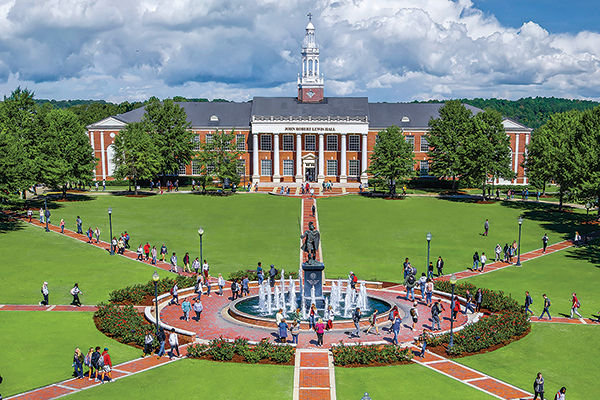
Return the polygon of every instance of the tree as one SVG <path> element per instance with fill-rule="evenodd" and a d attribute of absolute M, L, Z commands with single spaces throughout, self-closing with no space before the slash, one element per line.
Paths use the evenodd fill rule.
<path fill-rule="evenodd" d="M 574 142 L 577 153 L 575 161 L 579 164 L 580 173 L 578 175 L 576 184 L 572 191 L 573 197 L 579 202 L 584 204 L 588 202 L 597 207 L 600 196 L 600 106 L 594 109 L 585 111 L 581 114 L 581 121 L 576 132 L 576 136 Z M 600 220 L 600 208 L 598 208 L 597 220 Z"/>
<path fill-rule="evenodd" d="M 152 97 L 146 106 L 144 115 L 142 119 L 146 131 L 156 146 L 160 161 L 159 172 L 166 174 L 170 174 L 178 170 L 179 166 L 189 164 L 194 154 L 194 145 L 192 141 L 191 123 L 187 121 L 187 116 L 184 109 L 170 99 L 166 99 L 161 103 L 156 97 Z"/>
<path fill-rule="evenodd" d="M 467 134 L 471 127 L 471 122 L 472 112 L 457 100 L 453 100 L 445 103 L 439 110 L 439 118 L 435 119 L 431 118 L 429 122 L 431 129 L 426 136 L 430 149 L 428 153 L 428 157 L 431 163 L 430 172 L 436 176 L 442 178 L 452 178 L 452 192 L 456 192 L 456 177 L 460 175 L 466 156 L 464 143 L 466 139 Z"/>
<path fill-rule="evenodd" d="M 376 142 L 371 155 L 371 163 L 368 172 L 376 178 L 383 178 L 390 183 L 390 193 L 392 193 L 394 188 L 393 182 L 399 179 L 412 177 L 414 174 L 414 156 L 412 147 L 405 139 L 399 127 L 395 126 L 391 126 L 386 129 L 379 132 L 377 142 Z"/>
<path fill-rule="evenodd" d="M 201 143 L 201 149 L 196 160 L 201 163 L 201 176 L 200 183 L 203 187 L 203 192 L 207 182 L 215 178 L 222 182 L 228 179 L 233 183 L 237 185 L 240 179 L 237 169 L 237 159 L 243 153 L 237 150 L 236 134 L 234 130 L 227 134 L 224 130 L 219 131 L 218 128 L 213 135 L 211 140 Z"/>
<path fill-rule="evenodd" d="M 135 193 L 137 196 L 137 181 L 140 179 L 151 179 L 157 172 L 161 164 L 156 145 L 144 129 L 144 124 L 140 122 L 128 123 L 125 128 L 114 139 L 114 150 L 113 162 L 115 166 L 114 176 L 119 179 L 128 178 L 133 180 Z"/>
<path fill-rule="evenodd" d="M 530 183 L 530 184 L 539 189 L 545 194 L 546 185 L 552 178 L 550 171 L 548 167 L 553 161 L 551 158 L 549 137 L 543 133 L 543 130 L 537 129 L 532 132 L 530 144 L 529 142 L 523 165 Z"/>

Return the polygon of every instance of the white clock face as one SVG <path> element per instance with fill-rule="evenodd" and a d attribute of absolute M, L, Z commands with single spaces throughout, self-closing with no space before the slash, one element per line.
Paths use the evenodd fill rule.
<path fill-rule="evenodd" d="M 312 89 L 308 91 L 307 94 L 309 97 L 310 98 L 312 98 L 315 94 L 316 93 L 312 91 Z"/>

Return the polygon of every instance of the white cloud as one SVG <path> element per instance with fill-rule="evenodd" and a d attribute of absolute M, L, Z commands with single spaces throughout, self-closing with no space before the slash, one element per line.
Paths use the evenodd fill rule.
<path fill-rule="evenodd" d="M 553 35 L 534 22 L 525 23 L 520 29 L 504 28 L 495 17 L 487 15 L 475 8 L 470 0 L 319 0 L 315 3 L 304 0 L 275 1 L 270 0 L 66 0 L 0 0 L 0 88 L 7 94 L 20 84 L 34 90 L 40 98 L 101 98 L 114 101 L 139 100 L 152 96 L 218 97 L 244 101 L 256 95 L 294 96 L 307 12 L 312 12 L 321 54 L 321 71 L 325 74 L 327 95 L 367 95 L 374 101 L 406 101 L 430 98 L 552 96 L 600 99 L 600 39 L 600 34 L 593 32 Z"/>

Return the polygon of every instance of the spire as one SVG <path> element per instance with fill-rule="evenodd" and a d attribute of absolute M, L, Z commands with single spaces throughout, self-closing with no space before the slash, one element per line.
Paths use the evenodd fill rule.
<path fill-rule="evenodd" d="M 319 56 L 319 49 L 316 43 L 315 34 L 315 28 L 312 22 L 312 13 L 307 14 L 309 21 L 305 29 L 306 31 L 302 46 L 302 72 L 298 79 L 298 99 L 302 102 L 319 102 L 323 100 L 323 77 L 320 73 Z"/>

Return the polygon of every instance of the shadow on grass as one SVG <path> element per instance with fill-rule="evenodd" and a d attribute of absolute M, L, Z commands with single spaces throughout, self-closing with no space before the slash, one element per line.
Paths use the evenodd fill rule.
<path fill-rule="evenodd" d="M 0 234 L 5 234 L 9 232 L 19 231 L 20 230 L 24 229 L 24 224 L 22 221 L 13 219 L 6 216 L 2 214 L 0 214 Z"/>
<path fill-rule="evenodd" d="M 124 191 L 113 191 L 109 192 L 111 196 L 120 197 L 152 197 L 157 195 L 161 193 L 157 192 L 154 192 L 138 191 L 138 196 L 137 194 L 136 196 L 134 191 L 122 190 Z"/>
<path fill-rule="evenodd" d="M 585 260 L 593 264 L 598 268 L 600 268 L 600 240 L 596 239 L 598 240 L 590 241 L 587 245 L 580 247 L 576 248 L 567 255 L 568 258 L 576 259 L 581 260 Z"/>

